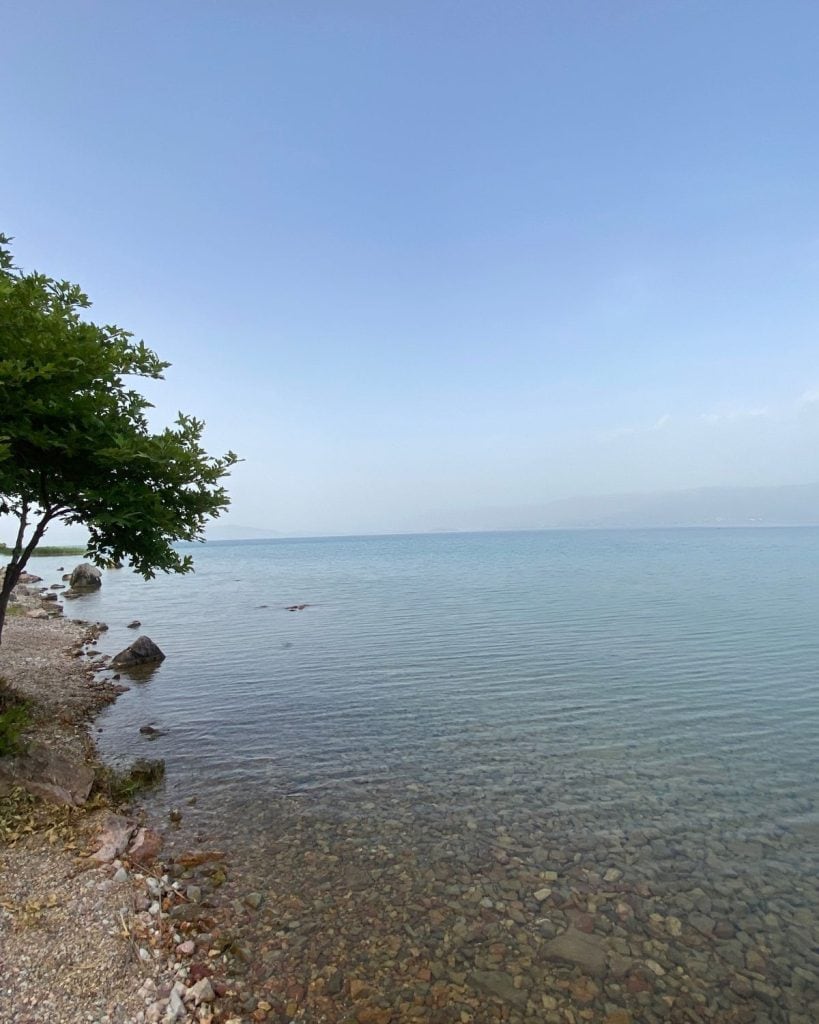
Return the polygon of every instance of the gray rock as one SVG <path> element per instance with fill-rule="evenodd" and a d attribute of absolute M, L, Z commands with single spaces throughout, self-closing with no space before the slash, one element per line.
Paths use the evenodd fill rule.
<path fill-rule="evenodd" d="M 185 1014 L 185 1008 L 181 998 L 176 990 L 172 989 L 169 995 L 168 1004 L 165 1013 L 165 1020 L 169 1022 L 174 1021 Z"/>
<path fill-rule="evenodd" d="M 70 586 L 74 589 L 95 589 L 101 586 L 101 570 L 89 563 L 83 563 L 74 568 L 70 576 Z"/>
<path fill-rule="evenodd" d="M 528 1000 L 528 992 L 523 989 L 518 989 L 514 987 L 512 976 L 502 971 L 482 970 L 475 970 L 472 975 L 472 981 L 476 988 L 487 995 L 494 996 L 505 1004 L 514 1006 L 524 1011 Z"/>
<path fill-rule="evenodd" d="M 209 1003 L 214 1001 L 215 995 L 209 978 L 205 977 L 192 986 L 187 991 L 188 997 L 193 998 L 195 1005 L 205 1002 Z"/>
<path fill-rule="evenodd" d="M 715 925 L 715 921 L 711 918 L 699 913 L 694 912 L 690 914 L 688 920 L 689 924 L 707 938 L 712 936 Z"/>
<path fill-rule="evenodd" d="M 91 859 L 99 863 L 108 863 L 121 855 L 127 848 L 136 830 L 136 824 L 120 815 L 109 813 L 103 822 L 99 839 L 100 845 L 96 852 L 91 855 Z M 122 880 L 115 877 L 117 881 Z"/>
<path fill-rule="evenodd" d="M 5 787 L 20 786 L 29 792 L 51 802 L 59 804 L 81 805 L 88 799 L 94 780 L 94 771 L 83 763 L 78 763 L 41 744 L 32 744 L 25 753 L 13 758 L 4 759 L 0 765 L 0 791 Z"/>
<path fill-rule="evenodd" d="M 546 943 L 544 953 L 547 959 L 563 962 L 579 966 L 592 975 L 600 976 L 605 973 L 607 953 L 603 939 L 597 935 L 585 933 L 570 927 L 567 931 Z"/>
<path fill-rule="evenodd" d="M 165 656 L 159 647 L 147 636 L 139 636 L 135 642 L 113 657 L 111 663 L 112 667 L 124 668 L 149 664 L 158 663 L 164 660 Z"/>
<path fill-rule="evenodd" d="M 143 725 L 139 729 L 140 734 L 147 736 L 152 739 L 154 739 L 166 734 L 164 731 L 157 728 L 150 724 Z"/>
<path fill-rule="evenodd" d="M 193 903 L 181 903 L 172 907 L 167 915 L 174 921 L 181 921 L 193 923 L 199 921 L 205 912 L 201 906 Z"/>

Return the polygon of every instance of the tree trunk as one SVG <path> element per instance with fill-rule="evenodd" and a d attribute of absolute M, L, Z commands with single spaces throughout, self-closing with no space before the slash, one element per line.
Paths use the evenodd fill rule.
<path fill-rule="evenodd" d="M 0 588 L 0 646 L 2 642 L 2 635 L 7 610 L 12 590 L 17 583 L 34 549 L 42 538 L 48 524 L 55 514 L 53 510 L 47 509 L 35 529 L 29 542 L 23 546 L 25 530 L 28 523 L 28 517 L 29 505 L 24 501 L 20 515 L 20 525 L 17 538 L 10 563 L 6 567 L 2 588 Z"/>
<path fill-rule="evenodd" d="M 2 644 L 2 634 L 8 605 L 11 593 L 19 578 L 22 572 L 22 566 L 10 563 L 6 568 L 2 588 L 0 588 L 0 644 Z"/>

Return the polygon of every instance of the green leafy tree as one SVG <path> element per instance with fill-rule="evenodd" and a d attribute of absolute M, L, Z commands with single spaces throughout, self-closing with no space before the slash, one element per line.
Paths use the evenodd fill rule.
<path fill-rule="evenodd" d="M 160 379 L 168 365 L 143 343 L 116 326 L 101 326 L 82 318 L 90 302 L 78 285 L 14 268 L 8 238 L 0 234 L 0 512 L 16 518 L 17 532 L 0 593 L 0 638 L 10 593 L 49 524 L 56 520 L 85 526 L 89 530 L 88 555 L 94 563 L 127 562 L 147 579 L 159 572 L 190 572 L 193 559 L 175 549 L 174 542 L 202 540 L 205 523 L 225 510 L 230 500 L 221 482 L 238 459 L 232 451 L 221 457 L 210 457 L 200 445 L 204 423 L 180 412 L 174 426 L 152 433 L 145 415 L 151 404 L 125 382 L 134 378 Z"/>

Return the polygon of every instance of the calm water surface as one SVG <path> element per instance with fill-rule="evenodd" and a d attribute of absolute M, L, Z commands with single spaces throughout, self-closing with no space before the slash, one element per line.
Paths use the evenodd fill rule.
<path fill-rule="evenodd" d="M 300 841 L 316 847 L 359 837 L 432 873 L 412 891 L 422 903 L 439 881 L 455 921 L 470 921 L 467 904 L 485 884 L 483 917 L 507 897 L 524 908 L 498 943 L 467 948 L 428 933 L 446 972 L 484 995 L 473 1019 L 568 1020 L 585 1005 L 596 1021 L 621 1006 L 638 1020 L 813 1021 L 819 1011 L 817 766 L 819 762 L 819 529 L 726 529 L 450 535 L 223 543 L 195 549 L 196 576 L 142 582 L 125 571 L 107 572 L 101 592 L 75 602 L 66 611 L 110 624 L 99 648 L 112 654 L 134 639 L 126 624 L 136 617 L 168 657 L 148 681 L 138 682 L 100 720 L 102 750 L 113 759 L 139 754 L 166 758 L 167 786 L 153 801 L 158 811 L 196 794 L 189 825 L 231 839 L 260 885 L 282 870 L 281 838 L 298 821 Z M 538 967 L 555 926 L 560 932 L 580 913 L 630 962 L 654 961 L 648 994 L 625 973 L 599 981 L 596 998 L 587 1004 L 565 987 L 583 967 Z M 527 1008 L 492 992 L 481 971 L 525 980 Z M 530 895 L 545 871 L 559 875 L 552 898 L 538 908 Z M 168 732 L 152 743 L 137 732 L 147 722 Z M 398 992 L 400 956 L 384 972 Z"/>

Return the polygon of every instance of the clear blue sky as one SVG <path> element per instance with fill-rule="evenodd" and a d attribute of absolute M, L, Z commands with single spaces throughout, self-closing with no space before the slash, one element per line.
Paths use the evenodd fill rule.
<path fill-rule="evenodd" d="M 235 473 L 233 522 L 288 532 L 360 532 L 457 525 L 458 510 L 535 503 L 570 495 L 721 484 L 770 484 L 819 480 L 819 3 L 658 0 L 410 2 L 42 2 L 4 4 L 0 180 L 0 229 L 14 236 L 18 264 L 80 281 L 94 300 L 94 317 L 128 327 L 174 364 L 163 386 L 151 389 L 159 424 L 181 408 L 205 418 L 209 449 L 234 448 L 247 460 Z"/>

